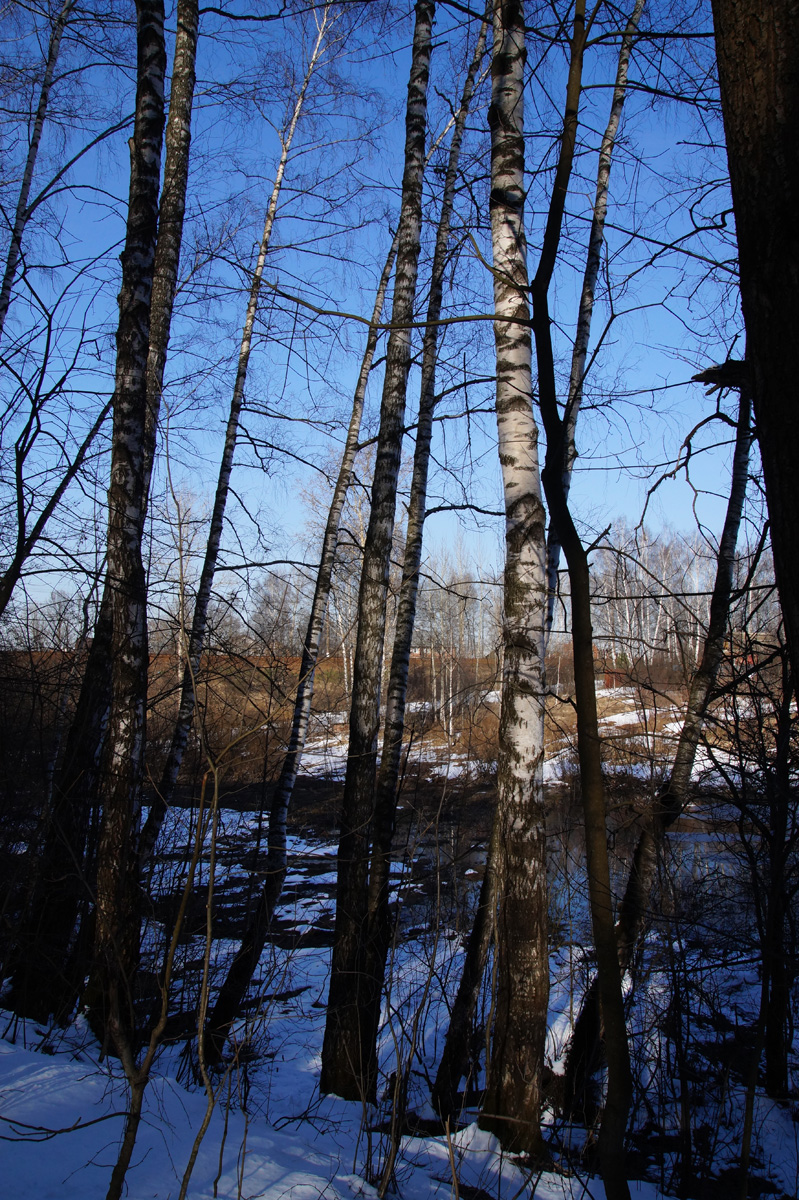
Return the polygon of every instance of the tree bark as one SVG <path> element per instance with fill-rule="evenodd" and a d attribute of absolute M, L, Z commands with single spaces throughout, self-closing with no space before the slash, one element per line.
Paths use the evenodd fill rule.
<path fill-rule="evenodd" d="M 533 411 L 526 235 L 524 225 L 524 72 L 526 57 L 523 3 L 518 0 L 495 0 L 493 21 L 492 98 L 488 116 L 491 135 L 491 220 L 495 316 L 497 428 L 505 507 L 506 560 L 504 573 L 503 672 L 494 840 L 496 848 L 492 921 L 495 931 L 496 979 L 487 1085 L 479 1125 L 497 1134 L 506 1150 L 539 1153 L 542 1147 L 540 1124 L 541 1084 L 549 987 L 545 816 L 542 781 L 545 699 L 544 665 L 545 573 L 545 517 L 541 496 L 537 427 Z"/>
<path fill-rule="evenodd" d="M 45 817 L 47 825 L 30 902 L 20 921 L 10 972 L 13 978 L 10 1006 L 18 1013 L 44 1022 L 51 1014 L 59 1021 L 71 1013 L 85 974 L 82 967 L 91 951 L 87 938 L 75 940 L 75 929 L 85 921 L 95 892 L 86 850 L 91 811 L 95 803 L 100 757 L 108 716 L 107 692 L 111 642 L 110 591 L 105 591 L 94 631 L 76 707 L 67 738 L 63 761 L 54 781 L 52 809 Z M 81 966 L 71 960 L 77 950 Z M 99 693 L 106 703 L 97 703 Z"/>
<path fill-rule="evenodd" d="M 768 982 L 766 1007 L 764 1017 L 765 1089 L 768 1096 L 778 1100 L 785 1100 L 788 1094 L 788 1041 L 786 1033 L 791 1000 L 792 981 L 788 969 L 788 956 L 785 941 L 785 926 L 789 903 L 786 893 L 786 861 L 785 840 L 790 791 L 786 791 L 778 796 L 771 813 L 771 877 L 769 889 L 766 934 L 761 952 L 763 961 L 762 971 Z"/>
<path fill-rule="evenodd" d="M 371 860 L 368 889 L 368 924 L 363 968 L 366 979 L 366 995 L 361 1018 L 372 1054 L 369 1072 L 372 1077 L 377 1071 L 377 1041 L 385 970 L 392 934 L 389 906 L 389 880 L 404 727 L 406 697 L 421 564 L 428 475 L 435 405 L 435 384 L 444 278 L 451 220 L 463 134 L 477 76 L 485 51 L 487 19 L 483 20 L 475 50 L 466 78 L 452 136 L 434 252 L 427 320 L 423 341 L 419 415 L 406 529 L 402 577 L 386 699 L 381 761 L 376 781 Z"/>
<path fill-rule="evenodd" d="M 373 1095 L 376 1080 L 369 1074 L 373 1057 L 369 1029 L 361 1019 L 365 980 L 363 958 L 368 925 L 368 880 L 371 822 L 373 814 L 380 689 L 390 557 L 394 529 L 397 484 L 403 440 L 407 381 L 410 366 L 411 334 L 421 232 L 427 98 L 434 6 L 431 0 L 417 0 L 415 25 L 406 114 L 406 137 L 397 265 L 392 312 L 392 328 L 388 345 L 370 512 L 359 593 L 357 642 L 354 662 L 349 751 L 345 781 L 338 858 L 337 904 L 331 979 L 322 1056 L 321 1090 L 356 1100 Z"/>
<path fill-rule="evenodd" d="M 108 532 L 108 581 L 111 597 L 111 703 L 99 791 L 103 809 L 98 850 L 94 963 L 85 995 L 91 1023 L 100 1040 L 120 1052 L 129 1047 L 134 1026 L 133 983 L 139 956 L 140 923 L 136 843 L 141 802 L 148 668 L 145 571 L 142 558 L 146 465 L 147 366 L 164 118 L 164 81 L 166 66 L 163 0 L 137 0 L 137 91 L 134 133 L 131 145 L 131 177 L 118 328 Z"/>
<path fill-rule="evenodd" d="M 769 811 L 767 908 L 762 949 L 762 975 L 767 984 L 767 1000 L 764 1015 L 765 1091 L 771 1098 L 784 1101 L 788 1097 L 789 1075 L 788 1068 L 789 1040 L 787 1033 L 793 979 L 789 964 L 791 957 L 786 946 L 786 924 L 791 904 L 788 871 L 792 840 L 789 831 L 789 815 L 791 811 L 791 737 L 793 726 L 794 687 L 791 668 L 783 655 L 780 701 L 776 706 L 775 741 L 773 759 L 765 773 Z"/>
<path fill-rule="evenodd" d="M 572 630 L 579 767 L 584 817 L 590 908 L 596 955 L 608 1067 L 607 1093 L 599 1140 L 602 1175 L 609 1200 L 629 1200 L 624 1151 L 626 1123 L 632 1096 L 632 1082 L 614 924 L 607 842 L 606 811 L 596 701 L 588 558 L 572 520 L 563 485 L 563 465 L 567 455 L 565 425 L 558 410 L 548 293 L 558 252 L 566 198 L 574 158 L 586 31 L 584 2 L 576 4 L 562 139 L 539 265 L 531 287 L 538 373 L 539 400 L 547 437 L 547 455 L 543 478 L 552 522 L 556 527 L 568 566 L 571 592 Z"/>
<path fill-rule="evenodd" d="M 240 1012 L 243 1000 L 263 950 L 272 916 L 283 889 L 287 868 L 287 815 L 307 736 L 313 692 L 314 678 L 331 586 L 342 512 L 351 480 L 358 442 L 367 384 L 379 335 L 378 327 L 395 258 L 398 238 L 395 234 L 383 269 L 353 401 L 353 406 L 341 463 L 326 524 L 312 606 L 305 638 L 289 743 L 270 807 L 265 879 L 255 911 L 219 992 L 208 1023 L 209 1034 L 206 1049 L 207 1061 L 218 1061 L 231 1023 Z"/>
<path fill-rule="evenodd" d="M 111 591 L 106 584 L 66 750 L 54 794 L 54 802 L 30 913 L 23 928 L 23 940 L 28 946 L 14 985 L 21 1010 L 44 1019 L 51 1011 L 61 1018 L 72 1008 L 86 968 L 87 938 L 83 950 L 71 955 L 73 932 L 82 907 L 85 915 L 92 888 L 85 861 L 85 835 L 107 722 L 111 676 Z M 147 402 L 144 450 L 144 502 L 146 506 L 154 449 L 154 443 L 179 265 L 188 175 L 198 22 L 198 0 L 180 0 L 168 118 L 165 134 L 165 160 L 154 264 L 146 378 Z"/>
<path fill-rule="evenodd" d="M 627 70 L 632 40 L 645 0 L 639 0 L 627 26 L 621 48 L 611 112 L 601 148 L 594 210 L 572 364 L 567 412 L 567 428 L 572 450 L 564 466 L 564 485 L 567 491 L 574 458 L 574 433 L 581 400 L 596 281 L 598 273 L 607 205 L 611 159 L 626 89 Z M 453 1006 L 443 1052 L 432 1093 L 433 1104 L 444 1120 L 455 1115 L 458 1085 L 468 1064 L 468 1049 L 472 1019 L 485 968 L 492 931 L 488 916 L 492 906 L 493 850 L 489 855 L 474 927 L 468 943 L 464 970 Z M 560 548 L 554 528 L 550 525 L 547 549 L 548 596 L 546 628 L 548 636 L 552 626 Z"/>
<path fill-rule="evenodd" d="M 712 0 L 720 88 L 739 255 L 741 301 L 747 336 L 747 360 L 751 364 L 754 408 L 770 521 L 776 578 L 782 606 L 794 677 L 799 679 L 799 557 L 794 550 L 799 523 L 799 492 L 796 487 L 796 464 L 799 459 L 799 423 L 797 419 L 797 376 L 790 350 L 799 322 L 799 158 L 796 148 L 799 119 L 799 73 L 796 69 L 795 40 L 799 17 L 799 0 Z"/>
<path fill-rule="evenodd" d="M 158 234 L 154 268 L 150 335 L 147 366 L 147 409 L 145 447 L 145 505 L 148 499 L 174 302 L 178 279 L 184 222 L 190 157 L 192 108 L 196 79 L 196 56 L 199 31 L 199 0 L 177 0 L 177 27 L 167 123 L 165 133 L 165 162 L 159 209 Z"/>
<path fill-rule="evenodd" d="M 590 907 L 597 966 L 598 985 L 608 1071 L 607 1091 L 599 1138 L 602 1177 L 609 1200 L 626 1200 L 629 1196 L 625 1164 L 624 1138 L 632 1093 L 632 1080 L 614 922 L 607 841 L 606 809 L 596 702 L 589 570 L 587 554 L 574 527 L 562 489 L 557 455 L 550 464 L 549 453 L 544 479 L 552 520 L 556 521 L 568 566 L 571 592 L 572 628 L 579 766 L 584 818 Z M 557 446 L 557 408 L 544 417 L 549 445 Z M 544 390 L 539 354 L 539 386 L 545 411 Z M 537 341 L 543 333 L 536 324 Z"/>

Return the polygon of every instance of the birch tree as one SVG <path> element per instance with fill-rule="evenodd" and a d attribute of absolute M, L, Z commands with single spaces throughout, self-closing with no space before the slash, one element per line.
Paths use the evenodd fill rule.
<path fill-rule="evenodd" d="M 608 1067 L 608 1083 L 599 1141 L 603 1182 L 610 1200 L 626 1200 L 629 1196 L 624 1157 L 624 1138 L 633 1089 L 614 927 L 607 842 L 607 822 L 596 701 L 588 556 L 573 522 L 564 485 L 563 465 L 567 458 L 565 424 L 558 407 L 548 295 L 560 243 L 565 205 L 575 153 L 586 32 L 585 3 L 578 0 L 575 10 L 562 138 L 539 264 L 531 286 L 533 306 L 532 320 L 538 369 L 539 402 L 547 436 L 547 454 L 543 477 L 551 518 L 564 551 L 569 571 L 579 765 L 585 830 L 589 899 L 602 1009 Z"/>
<path fill-rule="evenodd" d="M 84 971 L 88 946 L 85 938 L 77 947 L 72 947 L 73 931 L 81 913 L 85 914 L 90 894 L 84 874 L 86 831 L 107 720 L 111 674 L 111 588 L 106 581 L 85 673 L 57 783 L 31 907 L 21 930 L 21 945 L 26 948 L 15 976 L 15 994 L 20 1010 L 41 1014 L 41 1020 L 51 1011 L 61 1014 L 70 1008 Z M 159 204 L 158 235 L 154 258 L 146 375 L 146 413 L 143 449 L 143 505 L 147 503 L 175 293 L 178 281 L 190 157 L 191 127 L 199 21 L 198 0 L 179 0 L 168 118 L 166 126 L 164 175 Z"/>
<path fill-rule="evenodd" d="M 377 342 L 380 318 L 398 243 L 398 234 L 394 237 L 380 282 L 355 393 L 345 445 L 324 532 L 318 573 L 304 642 L 288 747 L 270 805 L 266 876 L 254 914 L 221 987 L 209 1023 L 208 1055 L 219 1056 L 229 1025 L 238 1013 L 262 952 L 273 913 L 282 892 L 287 868 L 287 815 L 308 732 L 315 672 L 333 575 L 343 509 L 352 476 L 361 423 L 366 388 Z M 425 498 L 418 480 L 427 473 L 434 406 L 434 374 L 447 244 L 460 147 L 477 70 L 484 53 L 485 35 L 482 31 L 467 79 L 461 104 L 453 123 L 454 127 L 434 257 L 433 276 L 423 352 L 422 407 L 417 425 L 417 462 L 412 483 L 408 528 L 417 534 L 406 532 L 405 577 L 417 588 Z M 388 852 L 376 849 L 387 837 L 390 850 L 390 831 L 380 839 L 381 817 L 376 813 L 372 871 L 370 875 L 370 920 L 375 920 L 375 893 L 387 905 L 387 892 L 375 883 L 375 859 L 387 860 Z M 385 960 L 384 952 L 367 965 L 366 972 L 373 980 L 372 1007 L 378 1006 L 377 1016 L 369 1015 L 376 1030 Z M 404 618 L 402 636 L 395 634 L 395 647 L 407 641 L 405 656 L 405 682 L 414 621 Z M 369 955 L 376 944 L 376 933 L 368 937 Z M 426 154 L 427 163 L 443 133 Z M 404 608 L 401 598 L 397 626 Z M 393 808 L 395 780 L 389 802 Z M 344 649 L 345 676 L 348 663 Z M 400 761 L 397 747 L 396 768 Z"/>
<path fill-rule="evenodd" d="M 111 472 L 108 500 L 108 572 L 112 626 L 111 642 L 112 682 L 108 730 L 100 790 L 103 809 L 98 850 L 93 968 L 85 995 L 90 1019 L 101 1040 L 121 1053 L 127 1049 L 133 1024 L 132 986 L 139 955 L 138 875 L 135 848 L 141 799 L 148 669 L 145 572 L 141 554 L 145 511 L 147 392 L 147 365 L 164 117 L 164 81 L 166 65 L 162 0 L 137 0 L 137 81 L 136 114 L 131 150 L 131 174 L 118 333 Z"/>
<path fill-rule="evenodd" d="M 485 52 L 487 23 L 484 19 L 466 78 L 451 140 L 434 251 L 426 327 L 423 335 L 420 399 L 399 600 L 386 697 L 382 751 L 375 789 L 371 857 L 368 887 L 368 909 L 364 972 L 367 992 L 360 1018 L 369 1047 L 374 1047 L 368 1076 L 374 1077 L 377 1067 L 377 1039 L 386 962 L 391 939 L 391 923 L 389 909 L 389 880 L 404 727 L 410 656 L 414 631 L 427 499 L 427 484 L 435 407 L 435 386 L 445 269 L 462 140 L 477 77 Z"/>
<path fill-rule="evenodd" d="M 491 847 L 491 923 L 495 929 L 496 985 L 486 1090 L 480 1117 L 481 1126 L 495 1132 L 506 1149 L 536 1153 L 542 1146 L 540 1126 L 541 1081 L 549 988 L 545 817 L 542 778 L 544 747 L 544 625 L 546 600 L 545 525 L 538 457 L 538 430 L 533 410 L 525 212 L 524 147 L 524 71 L 526 58 L 524 8 L 520 0 L 495 0 L 493 17 L 492 96 L 488 122 L 491 134 L 491 189 L 490 204 L 495 322 L 497 429 L 505 508 L 505 545 L 502 696 L 499 735 L 496 815 Z"/>
<path fill-rule="evenodd" d="M 574 438 L 582 397 L 596 285 L 600 266 L 608 199 L 612 154 L 623 108 L 632 41 L 645 1 L 639 0 L 622 39 L 610 115 L 600 148 L 596 191 L 575 341 L 573 349 L 565 421 L 563 479 L 567 495 L 576 452 Z M 496 831 L 491 843 L 472 933 L 468 942 L 465 964 L 452 1008 L 444 1046 L 432 1093 L 434 1107 L 445 1117 L 454 1114 L 458 1084 L 466 1069 L 471 1026 L 493 932 L 493 861 L 497 852 Z M 556 595 L 560 544 L 554 523 L 550 522 L 547 544 L 548 597 L 546 619 L 547 642 L 552 626 Z"/>
<path fill-rule="evenodd" d="M 370 1032 L 360 1020 L 365 985 L 364 956 L 368 909 L 367 889 L 380 705 L 380 692 L 390 556 L 394 529 L 397 483 L 401 458 L 408 373 L 411 354 L 411 334 L 421 232 L 427 98 L 434 6 L 430 0 L 417 0 L 406 114 L 406 136 L 396 273 L 369 520 L 360 583 L 357 638 L 353 670 L 353 695 L 350 717 L 350 737 L 338 854 L 338 883 L 333 958 L 322 1058 L 321 1090 L 356 1100 L 374 1093 L 375 1079 L 369 1075 L 373 1054 Z"/>

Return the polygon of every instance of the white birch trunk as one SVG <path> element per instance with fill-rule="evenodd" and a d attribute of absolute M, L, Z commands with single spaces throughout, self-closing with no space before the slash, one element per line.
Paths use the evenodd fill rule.
<path fill-rule="evenodd" d="M 516 0 L 495 0 L 492 70 L 490 207 L 494 273 L 495 335 L 497 362 L 496 411 L 506 517 L 506 557 L 504 583 L 502 697 L 499 739 L 498 786 L 494 863 L 488 865 L 496 885 L 492 903 L 496 934 L 496 990 L 487 1088 L 479 1123 L 497 1134 L 508 1150 L 535 1152 L 541 1147 L 540 1116 L 541 1084 L 549 984 L 547 934 L 546 842 L 542 779 L 544 747 L 544 626 L 546 602 L 545 528 L 538 455 L 538 430 L 533 411 L 526 235 L 524 225 L 524 70 L 526 57 L 523 4 Z"/>
<path fill-rule="evenodd" d="M 358 605 L 358 629 L 354 662 L 349 749 L 339 845 L 336 920 L 328 1009 L 322 1056 L 321 1090 L 356 1100 L 372 1094 L 374 1049 L 370 1030 L 361 1024 L 362 1004 L 370 1005 L 369 980 L 362 967 L 368 912 L 368 872 L 379 719 L 381 677 L 391 548 L 394 529 L 397 485 L 402 451 L 407 384 L 411 353 L 411 337 L 421 232 L 427 98 L 434 4 L 429 0 L 417 0 L 413 47 L 406 114 L 406 136 L 398 253 L 390 338 L 388 345 L 369 522 L 365 545 Z"/>

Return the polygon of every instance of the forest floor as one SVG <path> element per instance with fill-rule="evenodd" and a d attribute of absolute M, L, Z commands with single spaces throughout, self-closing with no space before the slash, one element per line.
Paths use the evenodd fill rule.
<path fill-rule="evenodd" d="M 329 729 L 309 754 L 293 800 L 287 884 L 246 1012 L 234 1033 L 242 1051 L 214 1079 L 214 1111 L 186 1186 L 189 1197 L 339 1200 L 373 1196 L 387 1160 L 396 1155 L 389 1192 L 408 1200 L 603 1199 L 602 1183 L 592 1174 L 592 1135 L 559 1119 L 555 1104 L 545 1112 L 545 1132 L 553 1163 L 546 1172 L 508 1156 L 474 1123 L 481 1076 L 474 1079 L 456 1130 L 438 1134 L 428 1099 L 482 871 L 495 785 L 484 764 L 471 769 L 457 746 L 419 742 L 417 759 L 409 762 L 401 802 L 392 890 L 398 918 L 381 1037 L 381 1095 L 377 1105 L 355 1105 L 318 1094 L 318 1075 L 335 899 L 336 812 L 345 747 L 340 730 Z M 726 942 L 717 935 L 740 903 L 736 887 L 717 897 L 729 867 L 723 834 L 697 810 L 671 841 L 669 869 L 682 901 L 651 931 L 628 986 L 628 1010 L 637 1089 L 630 1162 L 633 1196 L 645 1200 L 674 1193 L 697 1200 L 727 1200 L 735 1184 L 743 1111 L 744 1075 L 751 1053 L 759 981 L 751 954 L 730 929 Z M 119 1144 L 128 1099 L 117 1061 L 102 1057 L 82 1017 L 60 1030 L 6 1017 L 0 1028 L 0 1193 L 11 1200 L 92 1200 L 105 1194 Z M 130 1199 L 176 1198 L 209 1100 L 197 1080 L 191 1043 L 204 947 L 206 874 L 195 889 L 177 963 L 168 1040 L 158 1058 L 126 1187 Z M 550 910 L 552 978 L 547 1064 L 557 1078 L 572 1022 L 590 971 L 590 940 L 583 882 L 578 869 L 580 839 L 573 770 L 566 749 L 555 746 L 547 766 L 551 849 Z M 236 785 L 226 795 L 219 821 L 212 966 L 221 971 L 234 948 L 259 879 L 260 852 L 265 834 L 256 788 Z M 799 1192 L 799 1103 L 775 1104 L 757 1091 L 751 1196 L 795 1197 Z M 144 933 L 152 973 L 157 969 L 193 810 L 189 796 L 176 808 L 151 882 L 154 905 Z M 648 757 L 639 753 L 637 770 L 611 772 L 617 868 L 621 878 L 634 837 Z M 602 714 L 620 760 L 671 718 L 666 711 L 654 721 L 623 696 L 607 696 Z M 390 1118 L 397 1067 L 409 1078 L 404 1126 L 392 1141 Z M 714 929 L 704 939 L 689 922 L 697 906 Z M 485 1019 L 491 999 L 486 993 L 480 1012 Z M 706 908 L 711 882 L 715 909 Z"/>

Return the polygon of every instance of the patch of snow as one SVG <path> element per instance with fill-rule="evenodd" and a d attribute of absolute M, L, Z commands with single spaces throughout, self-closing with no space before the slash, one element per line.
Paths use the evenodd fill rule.
<path fill-rule="evenodd" d="M 573 773 L 575 766 L 575 752 L 571 748 L 567 748 L 546 759 L 543 766 L 543 783 L 550 786 L 567 784 L 569 776 Z"/>
<path fill-rule="evenodd" d="M 640 712 L 637 710 L 613 714 L 600 719 L 600 724 L 604 726 L 622 727 L 631 725 L 648 723 L 655 716 L 654 712 L 649 711 Z"/>

